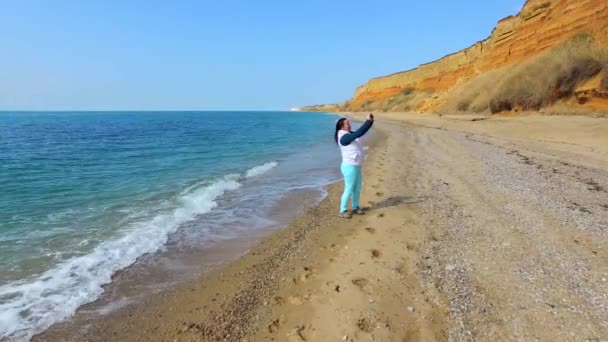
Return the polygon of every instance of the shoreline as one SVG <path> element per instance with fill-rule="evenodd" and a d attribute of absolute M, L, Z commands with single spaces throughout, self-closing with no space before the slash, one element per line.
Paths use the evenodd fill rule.
<path fill-rule="evenodd" d="M 262 252 L 260 244 L 268 240 L 282 242 L 283 238 L 273 237 L 290 226 L 293 219 L 306 214 L 311 209 L 302 211 L 301 206 L 309 207 L 311 202 L 315 202 L 313 209 L 326 199 L 331 188 L 336 186 L 339 180 L 335 180 L 318 189 L 307 189 L 288 196 L 276 203 L 273 215 L 275 222 L 272 226 L 250 232 L 242 236 L 222 241 L 201 251 L 197 251 L 195 256 L 189 256 L 183 266 L 177 265 L 190 273 L 199 273 L 195 275 L 178 276 L 182 279 L 173 281 L 168 277 L 177 277 L 175 270 L 163 270 L 158 266 L 146 265 L 167 257 L 160 252 L 145 256 L 134 264 L 115 273 L 110 284 L 105 285 L 104 294 L 92 302 L 82 305 L 71 318 L 54 324 L 44 331 L 33 336 L 31 341 L 44 340 L 78 340 L 88 335 L 81 328 L 106 320 L 112 325 L 118 322 L 149 305 L 165 305 L 159 302 L 180 292 L 190 290 L 192 285 L 215 278 L 240 260 Z M 204 263 L 204 267 L 197 270 L 188 265 L 192 264 L 196 258 Z M 160 288 L 150 290 L 150 286 L 154 286 L 152 279 L 160 280 Z M 286 206 L 294 211 L 286 215 L 282 210 Z M 134 294 L 141 290 L 146 292 L 145 296 Z M 273 248 L 279 242 L 268 242 Z M 102 340 L 107 340 L 111 336 L 105 336 Z M 88 340 L 98 338 L 88 336 Z"/>
<path fill-rule="evenodd" d="M 327 186 L 328 197 L 283 228 L 267 237 L 244 256 L 200 278 L 153 297 L 138 306 L 115 312 L 86 326 L 55 328 L 35 337 L 35 341 L 49 340 L 244 341 L 357 341 L 373 339 L 382 341 L 521 340 L 534 338 L 554 341 L 598 339 L 608 335 L 608 315 L 601 305 L 608 291 L 608 154 L 608 121 L 601 119 L 540 117 L 469 120 L 380 113 L 364 170 L 362 204 L 371 207 L 367 214 L 346 221 L 336 216 L 341 187 L 340 182 Z"/>
<path fill-rule="evenodd" d="M 243 319 L 251 320 L 251 306 L 263 310 L 267 303 L 261 302 L 261 298 L 267 297 L 269 287 L 275 287 L 273 274 L 279 267 L 283 273 L 290 263 L 286 260 L 292 255 L 292 249 L 304 239 L 312 239 L 321 225 L 317 223 L 309 224 L 322 212 L 337 206 L 336 202 L 341 192 L 341 183 L 337 181 L 326 186 L 327 195 L 321 202 L 297 217 L 286 227 L 272 232 L 236 259 L 229 260 L 218 268 L 187 282 L 153 296 L 134 305 L 116 311 L 86 324 L 93 324 L 92 329 L 84 333 L 71 321 L 62 322 L 33 337 L 32 341 L 61 340 L 77 340 L 81 338 L 92 341 L 103 341 L 112 338 L 119 340 L 127 340 L 144 337 L 148 340 L 167 340 L 169 336 L 180 335 L 184 332 L 196 331 L 211 340 L 227 338 L 224 331 L 233 331 L 231 338 L 235 336 L 241 337 L 251 333 L 249 330 L 241 330 L 241 324 L 255 326 L 257 322 L 242 322 Z M 163 311 L 182 317 L 167 324 Z M 202 326 L 195 323 L 202 318 L 213 321 L 215 326 Z M 194 321 L 188 323 L 188 314 L 184 311 L 202 313 Z M 234 307 L 229 318 L 218 312 L 226 309 L 226 305 Z M 203 306 L 189 307 L 193 296 Z M 166 332 L 158 336 L 158 325 Z M 245 309 L 248 313 L 240 311 L 236 314 L 237 310 Z M 213 317 L 212 312 L 220 314 Z M 274 263 L 280 261 L 281 266 Z M 181 308 L 176 312 L 175 307 Z"/>
<path fill-rule="evenodd" d="M 97 300 L 101 296 L 120 299 L 120 304 L 101 307 L 103 312 L 131 302 L 131 294 L 139 298 L 147 292 L 156 293 L 163 285 L 172 286 L 177 281 L 191 278 L 208 268 L 198 265 L 210 258 L 212 264 L 216 263 L 215 255 L 206 258 L 204 249 L 227 240 L 255 234 L 251 239 L 258 239 L 257 230 L 268 231 L 277 228 L 323 197 L 322 186 L 338 178 L 331 166 L 337 156 L 325 147 L 330 137 L 317 128 L 332 122 L 330 117 L 319 115 L 295 115 L 284 122 L 301 123 L 303 135 L 297 139 L 307 142 L 307 149 L 297 148 L 297 140 L 285 139 L 282 143 L 273 137 L 287 138 L 281 133 L 280 126 L 268 127 L 269 134 L 255 141 L 266 147 L 254 153 L 246 148 L 233 149 L 229 142 L 215 148 L 197 147 L 196 136 L 207 129 L 192 130 L 190 125 L 179 126 L 190 133 L 179 136 L 180 141 L 194 141 L 178 153 L 164 153 L 172 148 L 170 143 L 158 148 L 173 163 L 170 170 L 154 175 L 154 168 L 147 168 L 146 174 L 130 173 L 127 182 L 112 183 L 111 177 L 106 177 L 116 196 L 110 196 L 111 191 L 79 191 L 77 186 L 62 205 L 69 209 L 50 210 L 44 204 L 45 196 L 34 196 L 30 203 L 41 210 L 30 212 L 43 218 L 41 230 L 52 226 L 71 227 L 71 222 L 81 222 L 80 230 L 53 231 L 53 239 L 31 238 L 34 243 L 40 243 L 43 247 L 21 253 L 5 239 L 9 252 L 7 282 L 3 289 L 8 296 L 1 302 L 7 318 L 1 323 L 2 336 L 16 340 L 27 339 L 56 322 L 68 319 L 81 307 Z M 178 114 L 161 115 L 156 122 L 166 120 L 193 120 L 193 126 L 216 114 Z M 235 114 L 252 125 L 258 125 L 247 118 L 263 121 L 284 116 L 266 112 Z M 116 157 L 113 170 L 118 174 L 129 168 L 143 168 L 145 161 L 129 162 Z M 229 119 L 222 116 L 211 131 L 219 134 Z M 40 264 L 22 261 L 38 255 L 48 256 Z M 80 203 L 90 203 L 86 216 L 77 214 Z M 207 160 L 224 149 L 232 151 L 211 163 Z M 135 138 L 122 144 L 125 149 L 137 150 Z M 97 115 L 83 121 L 90 129 L 95 129 Z M 104 176 L 112 173 L 103 168 L 90 166 Z M 124 117 L 125 122 L 137 123 L 141 117 Z M 29 241 L 25 230 L 15 241 Z M 74 117 L 63 115 L 55 115 L 60 120 L 70 121 Z M 26 226 L 26 218 L 8 228 Z M 38 119 L 26 116 L 19 124 Z M 124 120 L 110 114 L 100 113 L 109 116 L 109 120 Z M 115 206 L 110 207 L 96 204 L 108 202 Z M 18 212 L 23 206 L 8 206 Z M 98 224 L 109 229 L 94 230 Z M 82 240 L 72 239 L 82 234 Z M 38 206 L 33 198 L 41 199 Z M 47 218 L 45 211 L 51 212 Z"/>
<path fill-rule="evenodd" d="M 254 239 L 236 239 L 234 243 L 230 241 L 226 244 L 248 245 L 249 247 L 235 257 L 224 259 L 214 268 L 192 279 L 155 293 L 130 305 L 116 309 L 104 315 L 89 315 L 85 312 L 97 312 L 99 307 L 112 306 L 112 302 L 101 304 L 101 298 L 80 307 L 74 317 L 62 322 L 58 322 L 46 330 L 33 336 L 32 341 L 63 340 L 80 340 L 101 341 L 110 339 L 127 340 L 138 338 L 157 340 L 165 340 L 174 333 L 181 334 L 186 317 L 168 324 L 165 319 L 158 321 L 154 318 L 166 317 L 162 312 L 172 312 L 176 306 L 182 307 L 177 315 L 182 316 L 185 306 L 192 302 L 194 296 L 199 303 L 205 303 L 203 309 L 199 306 L 187 310 L 199 313 L 203 310 L 211 312 L 221 311 L 228 303 L 230 297 L 252 298 L 250 292 L 259 290 L 260 285 L 247 286 L 251 281 L 261 283 L 267 288 L 272 279 L 259 279 L 261 272 L 273 279 L 278 267 L 285 269 L 290 262 L 284 260 L 293 254 L 289 250 L 293 248 L 301 248 L 302 239 L 319 238 L 317 229 L 328 224 L 341 223 L 338 214 L 328 216 L 328 212 L 337 213 L 338 201 L 342 191 L 342 180 L 336 180 L 324 186 L 325 196 L 313 206 L 289 221 L 280 228 L 269 229 Z M 211 340 L 221 339 L 225 330 L 241 330 L 234 327 L 243 325 L 232 322 L 234 315 L 228 320 L 218 316 L 202 315 L 213 322 L 224 321 L 231 327 L 205 327 L 202 334 Z M 163 331 L 168 331 L 163 338 L 157 337 L 159 325 Z M 311 225 L 310 221 L 317 221 L 321 215 L 325 223 Z M 375 145 L 380 138 L 375 134 L 369 141 Z M 188 331 L 203 328 L 195 325 L 188 324 Z M 273 268 L 262 271 L 251 271 L 262 266 Z M 149 326 L 142 332 L 139 327 L 134 331 L 133 326 Z M 211 248 L 221 254 L 221 245 Z M 123 270 L 113 277 L 118 277 L 129 270 Z M 248 302 L 248 306 L 253 305 L 260 306 L 260 303 Z M 239 282 L 239 286 L 233 287 L 232 280 Z M 250 315 L 241 313 L 235 316 L 247 317 Z M 275 260 L 281 260 L 280 265 L 275 265 Z M 207 293 L 210 288 L 214 294 Z M 247 324 L 252 327 L 256 324 Z"/>
<path fill-rule="evenodd" d="M 66 256 L 57 257 L 53 260 L 68 260 L 41 265 L 48 273 L 23 278 L 23 287 L 17 273 L 14 287 L 12 280 L 3 288 L 9 295 L 2 303 L 6 313 L 1 335 L 16 340 L 30 338 L 31 334 L 39 332 L 55 322 L 70 318 L 76 310 L 86 304 L 86 310 L 77 310 L 90 313 L 96 308 L 87 303 L 99 303 L 100 294 L 111 301 L 97 306 L 102 313 L 132 302 L 133 297 L 141 297 L 158 291 L 179 281 L 191 279 L 207 269 L 205 263 L 215 264 L 218 258 L 203 251 L 210 246 L 245 235 L 250 236 L 249 240 L 257 240 L 323 197 L 322 186 L 337 178 L 328 161 L 335 159 L 335 155 L 324 149 L 326 135 L 316 129 L 318 125 L 325 125 L 333 120 L 322 115 L 299 115 L 292 119 L 296 122 L 302 122 L 302 129 L 311 129 L 311 133 L 297 138 L 312 141 L 306 153 L 311 159 L 302 159 L 294 150 L 293 142 L 287 142 L 280 147 L 266 138 L 266 148 L 257 155 L 245 149 L 231 152 L 229 160 L 243 160 L 242 164 L 216 163 L 208 169 L 195 166 L 196 161 L 205 164 L 206 152 L 198 153 L 197 158 L 183 167 L 176 167 L 164 178 L 141 177 L 131 182 L 132 188 L 143 193 L 155 193 L 148 199 L 123 205 L 121 211 L 109 210 L 97 217 L 109 227 L 115 229 L 116 234 L 109 233 L 101 239 L 94 234 L 84 234 L 86 227 L 81 225 L 82 231 L 74 233 L 87 235 L 78 248 L 74 246 Z M 61 251 L 70 239 L 71 230 L 66 230 L 64 241 L 56 237 L 51 241 L 39 240 L 47 251 Z M 278 116 L 274 113 L 239 115 L 262 120 Z M 181 153 L 170 158 L 175 161 L 190 154 Z M 68 270 L 71 263 L 78 267 L 77 271 Z M 64 223 L 78 217 L 67 215 Z M 192 114 L 182 114 L 186 121 Z M 127 232 L 128 238 L 123 239 L 123 230 Z M 94 168 L 103 174 L 105 168 Z M 215 254 L 226 254 L 224 248 Z M 147 179 L 151 182 L 150 187 L 144 185 Z M 19 265 L 20 260 L 17 256 L 14 263 Z M 243 252 L 239 250 L 230 260 Z M 30 253 L 36 256 L 38 248 Z M 283 202 L 290 202 L 285 206 L 279 206 Z M 217 210 L 207 211 L 215 205 Z M 136 169 L 140 163 L 132 163 Z M 9 271 L 7 279 L 12 279 Z"/>

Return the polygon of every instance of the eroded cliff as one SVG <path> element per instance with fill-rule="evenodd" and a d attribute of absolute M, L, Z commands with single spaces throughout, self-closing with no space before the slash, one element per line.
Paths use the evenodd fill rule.
<path fill-rule="evenodd" d="M 315 110 L 340 110 L 349 111 L 382 110 L 390 111 L 401 110 L 408 110 L 420 112 L 431 112 L 440 110 L 445 103 L 450 101 L 449 95 L 467 82 L 493 72 L 497 78 L 504 78 L 496 70 L 503 70 L 527 63 L 535 58 L 548 55 L 568 41 L 578 40 L 578 44 L 568 48 L 580 50 L 581 44 L 599 47 L 608 47 L 608 0 L 528 0 L 519 14 L 502 19 L 497 25 L 488 38 L 470 47 L 430 63 L 424 64 L 414 69 L 372 79 L 356 89 L 354 97 L 342 104 L 305 108 Z M 605 72 L 604 56 L 594 52 L 594 57 L 600 65 L 599 69 L 594 68 L 587 70 L 584 76 L 590 78 Z M 608 100 L 608 93 L 600 85 L 608 82 L 600 80 L 596 89 L 586 89 L 588 94 L 594 94 L 595 99 L 604 97 Z M 459 104 L 461 110 L 469 109 L 469 103 Z M 576 71 L 556 69 L 556 72 L 568 73 Z M 573 64 L 587 57 L 581 55 Z M 512 104 L 506 109 L 513 109 L 518 104 Z M 559 85 L 546 85 L 553 88 Z"/>

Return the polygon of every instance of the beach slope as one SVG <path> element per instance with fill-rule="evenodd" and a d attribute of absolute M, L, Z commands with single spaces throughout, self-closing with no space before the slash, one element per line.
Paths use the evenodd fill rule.
<path fill-rule="evenodd" d="M 545 117 L 533 116 L 513 118 L 415 116 L 406 114 L 379 114 L 364 171 L 363 203 L 369 207 L 367 214 L 348 220 L 338 219 L 337 210 L 341 184 L 330 185 L 328 198 L 232 264 L 135 307 L 126 309 L 80 327 L 55 327 L 35 340 L 222 341 L 391 341 L 544 340 L 551 341 L 600 340 L 608 335 L 608 120 L 584 117 Z"/>

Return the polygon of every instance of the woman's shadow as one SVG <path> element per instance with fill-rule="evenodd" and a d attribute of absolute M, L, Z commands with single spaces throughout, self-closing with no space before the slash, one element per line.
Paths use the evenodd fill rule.
<path fill-rule="evenodd" d="M 373 202 L 373 204 L 368 207 L 362 208 L 365 210 L 371 210 L 380 209 L 397 206 L 403 204 L 415 204 L 420 203 L 425 201 L 430 197 L 426 196 L 413 197 L 411 196 L 393 196 L 378 202 Z"/>

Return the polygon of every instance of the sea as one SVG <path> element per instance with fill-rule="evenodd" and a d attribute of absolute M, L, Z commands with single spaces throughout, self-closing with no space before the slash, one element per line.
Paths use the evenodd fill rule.
<path fill-rule="evenodd" d="M 232 241 L 263 236 L 265 232 L 282 227 L 297 214 L 318 203 L 325 195 L 324 186 L 339 179 L 339 154 L 332 137 L 336 116 L 320 113 L 286 112 L 180 112 L 114 112 L 0 112 L 0 340 L 26 340 L 57 322 L 69 320 L 80 307 L 106 296 L 107 305 L 99 308 L 98 313 L 111 312 L 114 307 L 135 302 L 137 298 L 195 276 L 208 269 L 205 259 L 217 261 L 208 251 L 231 250 L 233 254 L 246 253 L 246 247 L 225 249 Z M 112 296 L 108 294 L 119 273 L 132 271 L 131 283 L 146 283 L 136 290 Z"/>

